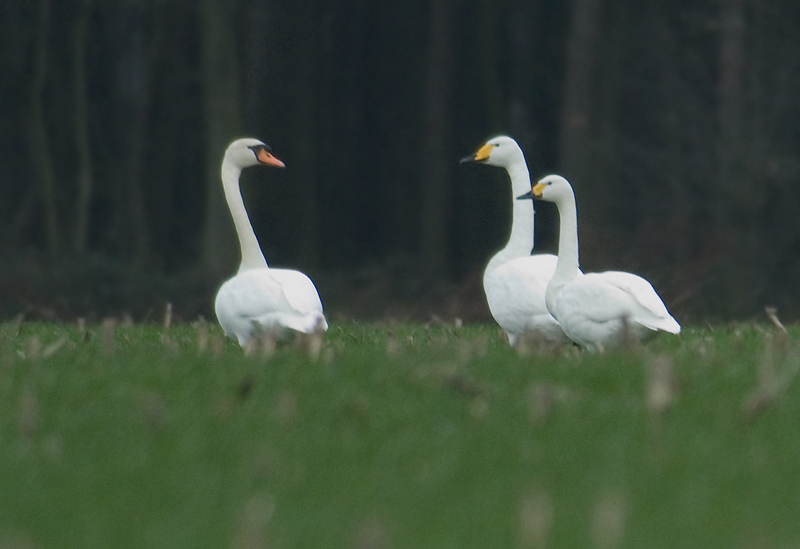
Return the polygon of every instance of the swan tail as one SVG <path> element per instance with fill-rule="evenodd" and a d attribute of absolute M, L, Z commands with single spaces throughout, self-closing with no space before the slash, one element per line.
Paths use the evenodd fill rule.
<path fill-rule="evenodd" d="M 655 331 L 663 331 L 674 334 L 679 334 L 681 331 L 681 326 L 670 314 L 664 317 L 660 317 L 643 319 L 633 319 L 643 326 Z"/>

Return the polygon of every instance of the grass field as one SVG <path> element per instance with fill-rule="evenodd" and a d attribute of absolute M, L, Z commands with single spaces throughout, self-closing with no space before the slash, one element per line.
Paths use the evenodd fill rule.
<path fill-rule="evenodd" d="M 776 548 L 800 547 L 800 384 L 794 377 L 800 367 L 796 326 L 786 336 L 768 324 L 687 328 L 680 337 L 663 337 L 643 346 L 600 355 L 583 354 L 572 348 L 510 350 L 494 326 L 333 325 L 322 342 L 311 339 L 273 349 L 267 345 L 247 355 L 212 325 L 144 326 L 86 326 L 24 322 L 0 324 L 0 548 L 487 548 L 491 547 Z"/>

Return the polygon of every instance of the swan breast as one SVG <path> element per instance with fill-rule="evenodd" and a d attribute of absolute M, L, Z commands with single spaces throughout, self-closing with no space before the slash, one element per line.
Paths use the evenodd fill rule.
<path fill-rule="evenodd" d="M 536 333 L 550 340 L 565 340 L 563 332 L 556 321 L 548 311 L 545 302 L 545 293 L 547 286 L 555 271 L 557 258 L 549 254 L 541 254 L 514 258 L 495 267 L 490 263 L 484 274 L 484 289 L 490 310 L 495 320 L 510 335 L 510 340 L 515 340 L 515 336 L 527 333 Z"/>

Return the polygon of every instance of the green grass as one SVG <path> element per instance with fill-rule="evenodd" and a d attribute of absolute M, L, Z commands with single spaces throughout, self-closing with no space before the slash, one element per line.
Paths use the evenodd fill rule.
<path fill-rule="evenodd" d="M 800 540 L 800 384 L 791 377 L 800 363 L 794 326 L 786 343 L 767 325 L 686 329 L 679 338 L 665 336 L 642 347 L 595 356 L 571 348 L 514 353 L 491 326 L 332 325 L 315 360 L 303 346 L 285 345 L 269 356 L 246 355 L 215 326 L 138 326 L 109 329 L 33 323 L 0 323 L 0 548 L 227 548 L 417 548 L 560 547 L 703 548 L 797 547 Z M 648 395 L 654 386 L 668 389 L 660 405 Z M 668 381 L 657 383 L 658 364 Z"/>

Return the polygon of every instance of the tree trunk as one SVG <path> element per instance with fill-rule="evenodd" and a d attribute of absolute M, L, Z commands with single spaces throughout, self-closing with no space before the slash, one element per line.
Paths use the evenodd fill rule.
<path fill-rule="evenodd" d="M 236 33 L 233 16 L 235 2 L 212 0 L 202 0 L 200 7 L 203 67 L 204 116 L 206 124 L 206 199 L 204 227 L 203 261 L 215 274 L 230 273 L 239 259 L 234 230 L 224 198 L 220 178 L 220 163 L 229 141 L 242 135 L 240 71 L 236 48 Z"/>
<path fill-rule="evenodd" d="M 307 20 L 305 30 L 298 48 L 295 94 L 294 124 L 291 144 L 293 149 L 294 163 L 287 168 L 293 171 L 292 177 L 297 184 L 299 197 L 296 215 L 299 222 L 297 226 L 298 234 L 298 247 L 294 261 L 300 269 L 312 267 L 317 263 L 319 254 L 317 236 L 318 232 L 319 198 L 317 194 L 321 155 L 318 149 L 318 140 L 322 127 L 319 120 L 320 108 L 320 97 L 319 90 L 323 83 L 321 76 L 324 61 L 322 44 L 328 39 L 328 29 L 325 16 L 330 7 L 320 9 Z M 305 9 L 311 9 L 310 5 Z"/>
<path fill-rule="evenodd" d="M 446 144 L 449 139 L 449 121 L 450 71 L 452 56 L 451 31 L 452 0 L 432 0 L 429 22 L 429 35 L 427 75 L 425 91 L 425 111 L 423 153 L 421 223 L 421 254 L 428 276 L 440 276 L 449 265 L 447 229 L 450 217 L 449 200 L 449 178 L 452 161 L 448 156 Z"/>
<path fill-rule="evenodd" d="M 738 295 L 739 306 L 750 308 L 757 305 L 753 300 L 752 284 L 753 270 L 734 267 L 753 262 L 760 264 L 761 247 L 752 248 L 753 239 L 748 237 L 751 233 L 751 204 L 757 203 L 758 185 L 752 192 L 742 192 L 748 180 L 746 171 L 747 163 L 744 142 L 744 41 L 745 35 L 744 0 L 722 0 L 720 9 L 719 78 L 717 85 L 717 104 L 718 134 L 717 145 L 719 204 L 714 210 L 715 220 L 714 230 L 721 236 L 722 244 L 717 260 L 718 286 L 717 296 L 721 297 L 720 308 L 725 307 L 728 296 Z"/>
<path fill-rule="evenodd" d="M 93 184 L 92 165 L 92 154 L 89 133 L 89 119 L 87 89 L 86 58 L 86 45 L 88 21 L 91 10 L 92 0 L 84 0 L 79 7 L 73 38 L 73 75 L 74 97 L 74 117 L 77 164 L 77 186 L 73 241 L 73 247 L 76 252 L 83 253 L 87 251 L 89 223 Z"/>
<path fill-rule="evenodd" d="M 119 12 L 119 30 L 122 42 L 117 79 L 118 93 L 124 106 L 124 113 L 118 125 L 122 148 L 125 152 L 125 164 L 121 182 L 121 190 L 116 197 L 119 220 L 111 220 L 117 227 L 117 237 L 125 253 L 137 266 L 145 266 L 150 260 L 151 251 L 150 226 L 146 207 L 144 182 L 146 175 L 144 170 L 145 154 L 154 89 L 153 77 L 157 60 L 163 26 L 159 10 L 150 10 L 136 0 L 127 0 Z"/>
<path fill-rule="evenodd" d="M 537 94 L 538 83 L 534 69 L 536 65 L 536 54 L 533 41 L 537 27 L 533 15 L 537 2 L 530 0 L 515 0 L 507 15 L 506 24 L 509 30 L 510 57 L 509 96 L 506 117 L 510 135 L 522 145 L 533 145 L 535 133 L 532 113 L 533 99 Z M 497 65 L 497 58 L 488 61 Z"/>
<path fill-rule="evenodd" d="M 566 175 L 579 181 L 586 175 L 593 91 L 593 79 L 595 63 L 595 54 L 603 0 L 573 0 L 572 11 L 567 48 L 566 72 L 564 87 L 559 152 L 561 169 Z"/>
<path fill-rule="evenodd" d="M 274 61 L 273 56 L 277 46 L 273 37 L 273 23 L 270 15 L 273 8 L 272 2 L 267 1 L 248 2 L 243 5 L 242 26 L 241 32 L 242 56 L 241 70 L 242 76 L 242 96 L 243 130 L 246 135 L 257 136 L 263 125 L 273 128 L 278 117 L 271 100 L 274 95 L 275 77 L 276 71 L 273 67 Z M 270 136 L 264 136 L 267 140 Z"/>
<path fill-rule="evenodd" d="M 740 194 L 741 184 L 745 176 L 744 123 L 744 92 L 743 87 L 744 65 L 744 41 L 745 35 L 744 0 L 722 0 L 719 70 L 719 78 L 717 91 L 719 135 L 718 146 L 719 180 L 726 195 Z"/>
<path fill-rule="evenodd" d="M 594 78 L 601 9 L 604 0 L 572 0 L 567 43 L 565 77 L 562 95 L 563 99 L 561 110 L 558 170 L 570 180 L 575 188 L 579 210 L 583 212 L 578 223 L 603 227 L 607 225 L 600 222 L 606 209 L 602 204 L 604 197 L 590 180 L 595 175 L 590 164 L 591 135 L 595 103 Z M 585 253 L 582 258 L 590 265 L 596 258 L 592 254 L 602 253 L 607 247 L 597 245 L 597 240 L 602 241 L 602 236 L 597 231 L 581 231 L 581 239 Z M 592 208 L 580 209 L 582 203 L 593 204 Z"/>
<path fill-rule="evenodd" d="M 477 33 L 479 37 L 479 53 L 480 57 L 477 61 L 482 78 L 481 83 L 485 96 L 482 103 L 488 134 L 482 137 L 488 138 L 504 130 L 505 114 L 503 107 L 505 102 L 502 83 L 503 79 L 499 61 L 503 47 L 503 41 L 502 30 L 504 21 L 502 21 L 494 0 L 482 0 L 480 4 L 481 16 L 478 26 Z"/>
<path fill-rule="evenodd" d="M 44 95 L 47 76 L 47 56 L 50 27 L 50 0 L 39 0 L 39 16 L 34 47 L 33 74 L 29 107 L 29 131 L 28 135 L 32 165 L 34 169 L 41 200 L 44 218 L 44 233 L 47 249 L 51 252 L 57 252 L 60 248 L 60 229 L 55 174 L 50 150 L 49 133 L 45 118 L 44 105 L 45 99 Z"/>

